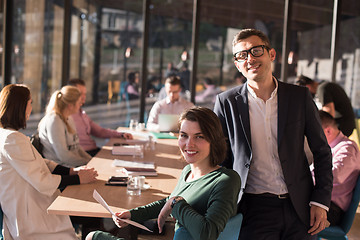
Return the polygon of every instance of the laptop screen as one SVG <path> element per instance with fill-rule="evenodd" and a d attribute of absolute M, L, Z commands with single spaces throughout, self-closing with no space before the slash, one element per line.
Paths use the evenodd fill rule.
<path fill-rule="evenodd" d="M 178 132 L 178 125 L 179 115 L 175 114 L 159 114 L 158 118 L 159 130 L 161 132 Z"/>

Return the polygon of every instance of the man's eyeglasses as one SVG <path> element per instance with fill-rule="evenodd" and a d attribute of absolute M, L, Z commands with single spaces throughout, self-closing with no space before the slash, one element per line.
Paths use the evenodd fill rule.
<path fill-rule="evenodd" d="M 271 49 L 267 46 L 263 45 L 257 45 L 259 46 L 255 46 L 248 50 L 239 51 L 233 55 L 235 60 L 235 61 L 242 62 L 246 60 L 247 60 L 249 52 L 253 57 L 259 57 L 263 55 L 264 53 L 264 48 L 268 50 Z"/>

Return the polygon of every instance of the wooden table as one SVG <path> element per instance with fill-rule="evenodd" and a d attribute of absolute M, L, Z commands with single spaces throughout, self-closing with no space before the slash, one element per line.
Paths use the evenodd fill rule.
<path fill-rule="evenodd" d="M 106 186 L 105 183 L 109 176 L 116 175 L 120 168 L 112 166 L 113 159 L 133 160 L 133 156 L 116 156 L 112 155 L 111 150 L 114 143 L 120 143 L 125 140 L 115 139 L 110 139 L 108 143 L 102 149 L 88 164 L 89 167 L 93 167 L 97 170 L 99 175 L 97 181 L 93 183 L 80 185 L 68 186 L 54 202 L 48 207 L 48 213 L 53 214 L 77 216 L 96 217 L 111 218 L 111 215 L 91 196 L 95 188 L 109 205 L 113 211 L 117 212 L 147 204 L 154 201 L 159 200 L 169 195 L 175 187 L 182 170 L 186 163 L 180 159 L 180 153 L 176 139 L 157 139 L 156 150 L 145 150 L 143 159 L 136 158 L 135 161 L 142 161 L 155 162 L 157 168 L 158 176 L 154 177 L 146 177 L 146 183 L 150 184 L 150 189 L 143 191 L 140 196 L 129 196 L 126 192 L 126 187 L 122 186 Z"/>

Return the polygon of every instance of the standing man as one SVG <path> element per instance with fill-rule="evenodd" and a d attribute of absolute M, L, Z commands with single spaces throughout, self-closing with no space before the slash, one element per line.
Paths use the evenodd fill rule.
<path fill-rule="evenodd" d="M 331 158 L 331 151 L 326 141 L 319 119 L 316 107 L 308 90 L 301 87 L 280 82 L 272 76 L 271 63 L 275 60 L 276 53 L 265 34 L 260 31 L 252 29 L 244 29 L 237 34 L 233 41 L 233 50 L 235 67 L 248 79 L 246 83 L 222 93 L 217 96 L 214 111 L 220 119 L 225 134 L 228 139 L 229 148 L 228 155 L 222 164 L 237 171 L 241 178 L 241 187 L 238 210 L 244 217 L 239 240 L 286 239 L 302 240 L 307 239 L 324 229 L 327 223 L 326 213 L 330 205 L 332 185 Z M 311 174 L 304 151 L 304 136 L 307 137 L 314 158 L 316 186 L 314 186 Z"/>
<path fill-rule="evenodd" d="M 181 97 L 180 94 L 182 89 L 181 86 L 181 81 L 179 77 L 174 75 L 169 77 L 165 81 L 165 86 L 164 86 L 166 93 L 167 97 L 165 99 L 159 100 L 155 102 L 149 114 L 149 117 L 147 123 L 147 129 L 153 131 L 158 131 L 159 129 L 158 118 L 159 114 L 173 114 L 180 115 L 184 110 L 194 106 L 194 104 Z"/>
<path fill-rule="evenodd" d="M 352 133 L 356 126 L 355 123 L 355 116 L 351 102 L 349 98 L 343 88 L 339 85 L 335 83 L 325 81 L 317 82 L 305 76 L 301 75 L 297 79 L 296 83 L 301 86 L 306 86 L 309 90 L 313 96 L 315 101 L 318 105 L 319 109 L 327 112 L 332 115 L 335 119 L 339 126 L 340 131 L 346 136 L 349 137 Z"/>
<path fill-rule="evenodd" d="M 80 108 L 79 112 L 72 115 L 72 117 L 75 123 L 76 129 L 81 147 L 89 154 L 92 156 L 96 155 L 100 149 L 100 148 L 96 146 L 96 141 L 91 137 L 94 136 L 100 138 L 112 138 L 110 137 L 118 138 L 131 139 L 134 137 L 130 133 L 120 132 L 107 128 L 103 128 L 97 124 L 92 121 L 85 111 Z M 68 85 L 75 86 L 80 90 L 81 95 L 82 105 L 85 103 L 87 90 L 85 84 L 84 80 L 80 79 L 71 79 L 68 81 Z"/>

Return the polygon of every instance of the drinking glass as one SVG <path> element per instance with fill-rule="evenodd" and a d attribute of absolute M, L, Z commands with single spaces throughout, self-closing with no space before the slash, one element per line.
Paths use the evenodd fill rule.
<path fill-rule="evenodd" d="M 136 196 L 141 195 L 141 185 L 140 178 L 137 176 L 130 176 L 127 185 L 127 194 L 132 196 Z"/>

